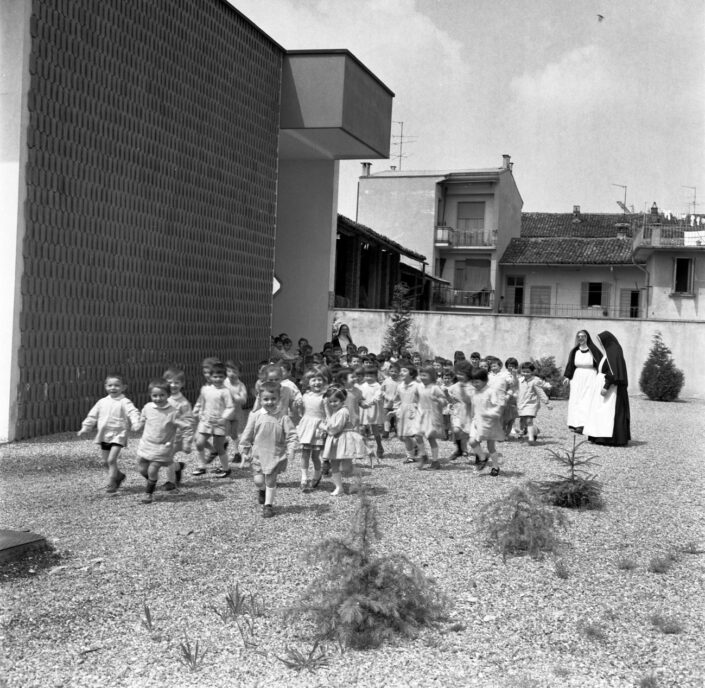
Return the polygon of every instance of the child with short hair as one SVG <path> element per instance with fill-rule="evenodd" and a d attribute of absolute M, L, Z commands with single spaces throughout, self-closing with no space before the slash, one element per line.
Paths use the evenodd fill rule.
<path fill-rule="evenodd" d="M 163 378 L 150 381 L 148 389 L 151 400 L 143 407 L 140 418 L 144 430 L 137 449 L 139 472 L 147 481 L 145 495 L 142 502 L 146 504 L 152 503 L 160 469 L 171 466 L 176 448 L 176 437 L 179 429 L 184 431 L 191 427 L 191 420 L 184 417 L 180 409 L 169 402 L 170 386 Z"/>
<path fill-rule="evenodd" d="M 467 444 L 472 432 L 472 405 L 471 401 L 472 393 L 468 388 L 473 367 L 468 360 L 462 359 L 455 363 L 454 370 L 456 382 L 448 389 L 448 397 L 450 401 L 451 419 L 451 426 L 454 440 L 456 444 L 456 449 L 450 457 L 450 461 L 467 455 Z"/>
<path fill-rule="evenodd" d="M 335 488 L 330 496 L 336 497 L 344 494 L 343 475 L 351 475 L 353 471 L 353 459 L 357 458 L 366 449 L 361 436 L 354 429 L 346 403 L 348 394 L 345 389 L 335 386 L 330 388 L 325 392 L 327 418 L 324 425 L 326 437 L 323 453 L 323 458 L 331 463 L 331 475 Z"/>
<path fill-rule="evenodd" d="M 194 425 L 194 418 L 191 405 L 182 392 L 185 382 L 185 374 L 183 370 L 176 368 L 169 368 L 163 373 L 163 378 L 169 386 L 170 394 L 168 402 L 180 411 L 182 420 L 187 421 L 188 427 L 179 426 L 174 441 L 174 454 L 181 452 L 185 454 L 190 454 L 192 450 L 192 445 Z M 174 460 L 167 468 L 167 480 L 161 488 L 166 491 L 173 490 L 180 486 L 185 462 Z"/>
<path fill-rule="evenodd" d="M 92 428 L 97 427 L 96 443 L 100 445 L 103 462 L 108 470 L 108 485 L 105 491 L 109 494 L 115 494 L 127 476 L 118 469 L 118 457 L 123 447 L 127 446 L 127 433 L 129 429 L 137 430 L 141 427 L 140 414 L 134 405 L 124 394 L 127 387 L 122 376 L 112 373 L 105 378 L 104 388 L 107 394 L 92 407 L 77 434 L 79 438 L 88 433 Z"/>
<path fill-rule="evenodd" d="M 443 419 L 443 438 L 446 440 L 453 440 L 451 421 L 451 414 L 452 410 L 451 401 L 449 394 L 449 390 L 457 381 L 452 368 L 448 367 L 444 367 L 442 371 L 439 386 L 441 390 L 446 398 L 442 411 Z M 450 458 L 452 460 L 458 457 L 460 454 L 454 453 Z"/>
<path fill-rule="evenodd" d="M 259 388 L 264 381 L 275 382 L 280 384 L 280 403 L 283 409 L 290 417 L 294 418 L 298 417 L 299 408 L 302 402 L 301 394 L 295 384 L 290 381 L 286 384 L 282 384 L 284 374 L 282 364 L 280 363 L 271 363 L 264 366 L 260 372 L 260 381 L 257 386 L 257 396 L 252 411 L 260 409 Z"/>
<path fill-rule="evenodd" d="M 415 455 L 418 450 L 416 439 L 419 432 L 418 427 L 418 413 L 419 387 L 416 381 L 417 373 L 416 367 L 411 362 L 401 361 L 400 366 L 399 382 L 396 393 L 392 413 L 396 417 L 397 429 L 397 436 L 404 444 L 406 452 L 405 464 L 416 463 Z"/>
<path fill-rule="evenodd" d="M 428 441 L 431 452 L 430 470 L 440 470 L 438 439 L 443 431 L 443 424 L 442 411 L 446 401 L 446 397 L 436 382 L 436 374 L 434 368 L 430 365 L 422 368 L 419 372 L 418 429 L 417 442 L 421 450 L 418 469 L 423 469 L 429 461 L 425 449 L 424 438 Z"/>
<path fill-rule="evenodd" d="M 517 397 L 519 386 L 519 378 L 517 373 L 518 367 L 518 363 L 517 359 L 513 357 L 508 357 L 504 363 L 507 380 L 507 402 L 505 406 L 502 421 L 505 434 L 509 437 L 517 437 L 518 434 L 514 428 L 515 423 L 518 417 L 517 402 Z"/>
<path fill-rule="evenodd" d="M 258 495 L 258 503 L 263 506 L 262 517 L 267 518 L 274 516 L 274 504 L 278 475 L 286 472 L 289 458 L 293 460 L 297 442 L 296 429 L 291 419 L 286 413 L 280 402 L 281 385 L 277 382 L 265 381 L 259 388 L 260 409 L 250 414 L 248 421 L 240 437 L 239 451 L 246 460 L 252 463 L 254 481 Z"/>
<path fill-rule="evenodd" d="M 221 362 L 211 366 L 210 377 L 210 384 L 203 385 L 193 413 L 198 420 L 196 446 L 200 461 L 200 466 L 192 471 L 193 475 L 205 475 L 207 465 L 213 461 L 214 457 L 210 450 L 207 458 L 206 451 L 211 443 L 215 453 L 220 459 L 221 469 L 214 474 L 218 478 L 228 478 L 231 474 L 228 455 L 225 446 L 230 421 L 234 418 L 235 408 L 230 391 L 225 387 L 226 367 Z"/>
<path fill-rule="evenodd" d="M 535 376 L 535 365 L 530 361 L 521 363 L 517 399 L 517 407 L 522 431 L 526 430 L 528 434 L 528 445 L 535 445 L 537 432 L 534 422 L 542 401 L 550 411 L 552 407 L 546 394 L 541 380 Z"/>
<path fill-rule="evenodd" d="M 474 391 L 471 398 L 473 416 L 472 417 L 473 428 L 469 444 L 472 449 L 479 456 L 478 470 L 482 472 L 489 464 L 492 476 L 499 476 L 501 455 L 497 452 L 496 441 L 503 441 L 505 437 L 501 425 L 501 420 L 503 404 L 496 389 L 488 384 L 488 371 L 483 368 L 473 368 L 470 377 L 470 381 Z M 486 442 L 487 452 L 483 451 L 481 442 Z"/>
<path fill-rule="evenodd" d="M 363 369 L 363 381 L 359 388 L 362 394 L 360 418 L 360 424 L 364 436 L 372 436 L 376 444 L 376 457 L 379 459 L 385 456 L 381 438 L 384 414 L 383 407 L 384 400 L 381 386 L 378 380 L 378 369 L 373 366 L 368 366 Z M 374 450 L 370 448 L 369 456 L 371 467 Z"/>
<path fill-rule="evenodd" d="M 330 381 L 328 370 L 323 366 L 317 366 L 308 371 L 304 377 L 306 389 L 302 397 L 303 416 L 297 427 L 298 438 L 301 446 L 301 491 L 308 492 L 319 485 L 322 475 L 322 469 L 320 457 L 325 441 L 323 426 L 326 419 L 326 413 L 324 403 L 324 394 Z M 314 471 L 312 480 L 308 479 L 309 462 L 313 462 Z"/>

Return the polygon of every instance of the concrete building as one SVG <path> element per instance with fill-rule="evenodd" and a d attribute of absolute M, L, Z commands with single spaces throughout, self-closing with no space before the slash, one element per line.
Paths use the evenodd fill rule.
<path fill-rule="evenodd" d="M 511 239 L 520 236 L 522 200 L 513 176 L 510 156 L 504 155 L 501 167 L 495 168 L 455 171 L 390 171 L 368 174 L 369 166 L 359 181 L 357 220 L 418 253 L 429 256 L 433 275 L 448 282 L 449 286 L 437 284 L 431 308 L 496 311 L 496 300 L 498 261 Z"/>
<path fill-rule="evenodd" d="M 145 403 L 147 382 L 170 364 L 182 365 L 188 376 L 187 393 L 192 396 L 199 385 L 200 360 L 207 356 L 239 357 L 249 380 L 269 350 L 271 330 L 305 334 L 314 340 L 327 338 L 334 287 L 338 159 L 388 158 L 393 93 L 347 50 L 287 52 L 224 0 L 134 0 L 122 3 L 98 3 L 87 0 L 4 0 L 0 5 L 1 72 L 0 77 L 1 230 L 5 249 L 0 260 L 3 335 L 0 341 L 0 441 L 74 429 L 103 390 L 103 380 L 110 371 L 124 374 L 134 403 Z M 272 302 L 274 276 L 282 286 Z"/>

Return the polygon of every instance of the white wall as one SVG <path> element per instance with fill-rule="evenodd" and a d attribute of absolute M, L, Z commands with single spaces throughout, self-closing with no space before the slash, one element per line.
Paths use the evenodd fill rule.
<path fill-rule="evenodd" d="M 21 292 L 20 288 L 23 265 L 21 249 L 24 237 L 24 219 L 27 111 L 28 69 L 30 43 L 29 22 L 31 3 L 21 0 L 1 0 L 0 5 L 0 116 L 0 228 L 0 239 L 3 249 L 0 253 L 0 443 L 13 440 L 17 415 L 16 404 L 19 371 L 17 358 L 20 341 L 19 317 L 21 306 Z"/>
<path fill-rule="evenodd" d="M 488 314 L 454 314 L 434 312 L 414 312 L 412 325 L 413 349 L 421 352 L 424 357 L 439 355 L 452 360 L 454 350 L 463 350 L 467 357 L 473 351 L 495 355 L 505 361 L 510 355 L 522 360 L 547 356 L 554 356 L 559 367 L 564 368 L 568 353 L 573 346 L 576 332 L 584 328 L 593 336 L 605 330 L 612 331 L 622 346 L 629 371 L 629 394 L 639 394 L 638 380 L 649 351 L 654 333 L 660 330 L 665 344 L 672 350 L 675 362 L 685 375 L 685 384 L 681 397 L 705 399 L 705 369 L 697 342 L 705 342 L 705 322 L 636 320 L 632 319 L 601 319 L 597 322 L 576 318 L 549 318 Z M 378 352 L 381 348 L 390 315 L 388 311 L 351 310 L 334 310 L 335 319 L 347 322 L 356 345 L 367 345 L 371 351 Z"/>
<path fill-rule="evenodd" d="M 275 274 L 283 286 L 273 299 L 272 333 L 287 332 L 295 343 L 302 336 L 313 342 L 326 341 L 329 337 L 329 296 L 334 288 L 335 242 L 337 215 L 338 162 L 328 160 L 318 161 L 289 160 L 280 162 L 278 183 L 277 222 L 275 250 Z"/>
<path fill-rule="evenodd" d="M 697 319 L 705 318 L 705 249 L 699 250 L 668 253 L 659 250 L 655 251 L 648 263 L 650 274 L 651 291 L 649 299 L 649 315 L 656 313 L 661 317 Z M 694 296 L 672 296 L 674 263 L 676 257 L 694 259 L 694 269 L 693 282 Z"/>

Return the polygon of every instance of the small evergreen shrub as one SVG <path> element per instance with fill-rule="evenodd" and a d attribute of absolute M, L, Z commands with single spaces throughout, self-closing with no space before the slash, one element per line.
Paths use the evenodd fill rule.
<path fill-rule="evenodd" d="M 409 288 L 406 283 L 402 282 L 394 286 L 391 304 L 393 310 L 389 324 L 385 333 L 383 348 L 388 350 L 398 357 L 405 350 L 410 349 L 411 339 L 411 331 L 412 317 L 410 313 L 412 305 L 412 300 L 409 296 Z"/>
<path fill-rule="evenodd" d="M 485 505 L 479 512 L 478 531 L 485 535 L 487 541 L 501 553 L 505 561 L 508 556 L 522 555 L 526 554 L 536 559 L 542 559 L 545 552 L 556 552 L 559 542 L 556 532 L 558 528 L 565 528 L 567 521 L 563 514 L 547 507 L 532 493 L 530 487 L 522 488 L 516 487 L 509 494 Z"/>
<path fill-rule="evenodd" d="M 671 351 L 663 342 L 661 333 L 657 332 L 653 337 L 651 349 L 642 369 L 639 381 L 639 386 L 642 392 L 651 400 L 670 401 L 677 399 L 684 384 L 684 373 L 676 367 L 671 355 Z"/>
<path fill-rule="evenodd" d="M 308 555 L 309 563 L 313 563 L 319 573 L 303 593 L 300 603 L 288 612 L 291 618 L 305 615 L 312 619 L 321 639 L 334 639 L 343 647 L 362 649 L 377 647 L 396 634 L 411 636 L 417 627 L 435 623 L 443 619 L 447 602 L 445 596 L 437 589 L 434 581 L 424 575 L 423 571 L 406 557 L 398 554 L 376 556 L 372 543 L 379 538 L 377 519 L 371 498 L 360 489 L 360 503 L 349 532 L 344 538 L 328 538 L 313 548 Z"/>
<path fill-rule="evenodd" d="M 551 389 L 545 392 L 550 399 L 565 399 L 568 395 L 568 389 L 563 383 L 564 378 L 561 368 L 557 367 L 555 357 L 553 356 L 546 356 L 538 359 L 530 358 L 536 369 L 535 375 L 551 385 Z"/>
<path fill-rule="evenodd" d="M 538 482 L 534 485 L 545 501 L 555 506 L 578 509 L 595 510 L 601 509 L 604 505 L 602 497 L 602 483 L 596 479 L 594 475 L 582 468 L 591 465 L 596 455 L 581 456 L 579 449 L 587 440 L 576 443 L 576 437 L 574 433 L 572 449 L 547 450 L 551 458 L 566 467 L 567 474 L 554 474 L 552 480 Z"/>

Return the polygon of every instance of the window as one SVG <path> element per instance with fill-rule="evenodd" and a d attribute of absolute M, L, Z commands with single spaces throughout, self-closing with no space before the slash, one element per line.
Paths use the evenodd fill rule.
<path fill-rule="evenodd" d="M 625 289 L 621 289 L 620 293 L 619 316 L 625 318 L 638 318 L 640 311 L 640 290 Z"/>
<path fill-rule="evenodd" d="M 550 310 L 551 286 L 532 286 L 530 289 L 530 315 L 550 315 Z"/>
<path fill-rule="evenodd" d="M 692 294 L 693 290 L 693 259 L 687 258 L 674 258 L 673 293 L 678 294 Z"/>
<path fill-rule="evenodd" d="M 523 314 L 524 288 L 524 276 L 507 276 L 506 285 L 506 312 L 516 314 Z"/>
<path fill-rule="evenodd" d="M 592 307 L 601 308 L 606 311 L 609 307 L 610 297 L 610 284 L 603 282 L 584 282 L 581 286 L 581 307 L 583 309 Z"/>
<path fill-rule="evenodd" d="M 459 202 L 457 210 L 457 229 L 460 231 L 484 230 L 485 206 L 485 202 Z"/>

